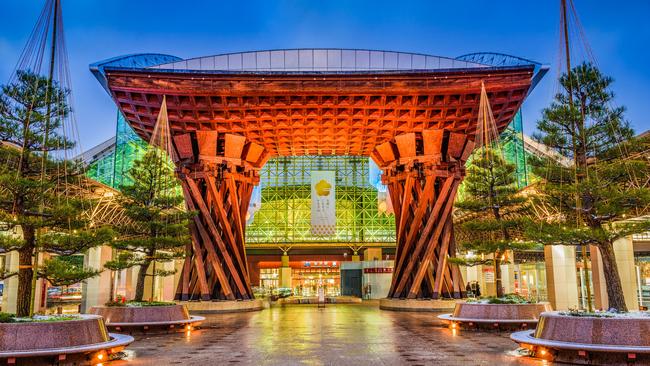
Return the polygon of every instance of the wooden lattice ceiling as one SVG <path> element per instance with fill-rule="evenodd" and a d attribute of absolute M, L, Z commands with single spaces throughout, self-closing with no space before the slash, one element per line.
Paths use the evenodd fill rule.
<path fill-rule="evenodd" d="M 475 134 L 481 83 L 485 83 L 498 127 L 502 129 L 510 122 L 526 96 L 533 76 L 533 66 L 500 69 L 473 69 L 458 71 L 441 71 L 402 73 L 297 74 L 238 74 L 161 72 L 154 70 L 106 70 L 108 84 L 114 99 L 135 131 L 146 140 L 150 138 L 164 94 L 166 95 L 170 122 L 174 134 L 199 130 L 207 130 L 243 135 L 250 141 L 264 146 L 270 155 L 369 155 L 376 145 L 383 143 L 400 134 L 428 129 L 444 129 L 471 135 Z"/>

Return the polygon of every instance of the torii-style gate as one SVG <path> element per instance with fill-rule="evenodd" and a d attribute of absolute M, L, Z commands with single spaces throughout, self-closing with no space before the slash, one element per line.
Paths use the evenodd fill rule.
<path fill-rule="evenodd" d="M 259 181 L 258 171 L 269 158 L 276 156 L 307 155 L 343 155 L 370 156 L 384 172 L 382 179 L 387 186 L 396 214 L 397 246 L 394 272 L 389 297 L 398 298 L 464 297 L 464 286 L 457 266 L 446 260 L 455 253 L 451 214 L 454 198 L 465 173 L 464 164 L 474 148 L 481 84 L 485 84 L 498 130 L 505 128 L 520 107 L 534 80 L 535 64 L 496 67 L 458 60 L 446 67 L 400 70 L 357 68 L 353 70 L 318 70 L 314 67 L 316 50 L 312 50 L 312 69 L 286 68 L 281 71 L 264 67 L 253 70 L 215 70 L 218 56 L 213 56 L 211 67 L 196 69 L 191 61 L 208 62 L 210 58 L 171 61 L 147 68 L 113 60 L 94 68 L 101 71 L 101 80 L 134 130 L 145 140 L 149 141 L 165 95 L 177 170 L 188 208 L 198 212 L 191 225 L 192 241 L 188 248 L 176 296 L 178 300 L 253 299 L 245 251 L 245 216 L 253 188 Z"/>

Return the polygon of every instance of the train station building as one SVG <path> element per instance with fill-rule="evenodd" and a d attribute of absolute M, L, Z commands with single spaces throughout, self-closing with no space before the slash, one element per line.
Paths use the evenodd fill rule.
<path fill-rule="evenodd" d="M 251 285 L 261 290 L 288 289 L 296 295 L 313 296 L 318 286 L 324 286 L 328 295 L 386 296 L 395 264 L 397 235 L 394 198 L 381 178 L 383 161 L 375 148 L 400 135 L 415 133 L 419 144 L 423 130 L 457 131 L 474 139 L 481 81 L 496 102 L 492 106 L 501 131 L 506 158 L 516 165 L 519 186 L 526 187 L 531 179 L 526 154 L 540 153 L 532 141 L 523 135 L 520 106 L 548 69 L 539 63 L 506 55 L 483 53 L 452 58 L 408 53 L 366 50 L 320 49 L 247 52 L 185 59 L 163 55 L 141 55 L 120 57 L 93 65 L 92 70 L 118 105 L 116 137 L 86 154 L 91 177 L 115 188 L 128 181 L 128 168 L 150 139 L 163 94 L 166 98 L 172 131 L 206 134 L 202 130 L 212 130 L 219 134 L 236 134 L 263 148 L 268 156 L 259 168 L 259 182 L 253 190 L 245 217 L 245 247 Z M 331 211 L 318 213 L 319 197 L 314 197 L 311 185 L 322 178 L 331 180 Z M 154 84 L 145 85 L 133 79 L 146 76 L 148 80 L 158 79 Z M 365 284 L 374 284 L 375 291 L 362 294 Z"/>
<path fill-rule="evenodd" d="M 165 102 L 181 185 L 190 209 L 200 212 L 192 233 L 195 249 L 189 259 L 170 265 L 177 275 L 155 279 L 153 298 L 169 300 L 245 299 L 260 294 L 287 294 L 308 299 L 322 287 L 328 296 L 419 298 L 462 297 L 468 282 L 478 283 L 486 295 L 494 292 L 494 275 L 489 267 L 456 268 L 445 259 L 455 251 L 451 223 L 454 197 L 462 188 L 463 167 L 474 146 L 482 85 L 486 91 L 501 138 L 505 158 L 516 166 L 518 186 L 523 189 L 535 181 L 528 163 L 529 156 L 554 154 L 523 134 L 522 104 L 548 70 L 545 65 L 522 58 L 494 53 L 480 53 L 451 57 L 384 51 L 340 49 L 293 49 L 234 53 L 188 59 L 158 54 L 143 54 L 118 57 L 91 65 L 91 70 L 116 104 L 116 135 L 83 154 L 89 177 L 104 189 L 107 198 L 119 194 L 119 187 L 130 182 L 128 172 L 134 161 L 143 155 Z M 541 300 L 549 300 L 559 309 L 585 305 L 584 273 L 598 268 L 583 268 L 574 247 L 549 247 L 535 251 L 515 253 L 503 267 L 505 290 Z M 644 255 L 648 237 L 639 236 L 620 244 L 621 267 L 624 286 L 633 304 L 650 300 L 650 259 Z M 72 297 L 85 307 L 108 300 L 107 284 L 112 281 L 118 293 L 131 296 L 137 269 L 128 269 L 113 278 L 104 274 L 87 282 Z M 97 248 L 86 255 L 85 263 L 98 267 L 112 256 L 109 248 Z M 120 213 L 107 201 L 105 220 L 120 220 Z M 46 302 L 58 302 L 55 290 L 45 290 Z M 594 288 L 604 285 L 595 272 Z"/>

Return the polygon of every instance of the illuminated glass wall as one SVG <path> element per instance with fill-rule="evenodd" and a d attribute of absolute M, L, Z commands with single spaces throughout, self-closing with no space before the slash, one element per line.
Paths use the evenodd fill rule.
<path fill-rule="evenodd" d="M 128 171 L 133 166 L 133 162 L 144 154 L 147 143 L 138 136 L 128 124 L 120 112 L 118 112 L 116 131 L 116 137 L 115 146 L 112 154 L 108 154 L 102 158 L 90 164 L 87 175 L 91 178 L 109 186 L 118 189 L 121 185 L 129 183 Z"/>
<path fill-rule="evenodd" d="M 530 170 L 527 162 L 529 155 L 524 149 L 523 132 L 523 124 L 520 110 L 515 116 L 513 120 L 506 130 L 501 135 L 501 142 L 505 160 L 515 165 L 516 169 L 517 181 L 519 188 L 526 187 L 530 181 Z"/>
<path fill-rule="evenodd" d="M 261 206 L 247 221 L 247 242 L 280 244 L 303 243 L 395 243 L 395 226 L 394 215 L 386 213 L 386 207 L 378 197 L 385 188 L 379 184 L 376 169 L 367 157 L 332 156 L 296 156 L 271 159 L 260 171 Z M 118 112 L 115 147 L 113 152 L 94 162 L 89 167 L 88 175 L 93 179 L 118 189 L 121 184 L 129 183 L 128 171 L 135 160 L 144 154 L 146 143 L 137 136 L 122 116 Z M 336 236 L 313 236 L 310 232 L 311 205 L 310 190 L 310 174 L 311 170 L 327 170 L 336 171 Z M 526 187 L 530 177 L 523 140 L 521 114 L 517 113 L 510 127 L 501 135 L 505 159 L 516 165 L 519 187 Z"/>
<path fill-rule="evenodd" d="M 394 216 L 379 210 L 378 190 L 371 180 L 370 161 L 368 157 L 336 156 L 300 156 L 296 157 L 284 157 L 271 159 L 260 171 L 261 183 L 261 208 L 255 214 L 246 231 L 247 242 L 254 243 L 335 242 L 340 243 L 391 243 L 395 242 L 395 227 Z M 336 236 L 315 236 L 310 234 L 311 204 L 311 171 L 336 171 Z"/>

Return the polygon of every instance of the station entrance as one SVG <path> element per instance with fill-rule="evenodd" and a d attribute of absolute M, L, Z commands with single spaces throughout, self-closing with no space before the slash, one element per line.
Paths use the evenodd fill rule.
<path fill-rule="evenodd" d="M 217 56 L 190 61 L 174 61 L 149 67 L 124 67 L 124 60 L 108 62 L 100 66 L 104 82 L 127 121 L 139 136 L 148 141 L 161 129 L 169 136 L 165 147 L 175 163 L 188 209 L 199 212 L 191 227 L 192 240 L 176 294 L 177 300 L 250 299 L 253 295 L 245 246 L 247 213 L 253 190 L 260 180 L 260 171 L 271 158 L 297 156 L 341 156 L 370 157 L 381 171 L 395 215 L 396 249 L 389 298 L 458 298 L 464 296 L 465 288 L 458 267 L 446 260 L 456 253 L 451 214 L 454 199 L 465 172 L 464 164 L 476 145 L 478 110 L 484 89 L 494 116 L 497 133 L 503 130 L 515 116 L 534 81 L 535 65 L 524 62 L 497 66 L 470 59 L 448 59 L 422 55 L 355 50 L 325 50 L 325 69 L 316 66 L 321 50 L 283 51 L 283 66 L 276 68 L 256 65 L 253 71 L 243 67 L 250 56 L 258 61 L 269 55 L 272 64 L 277 51 L 239 54 L 239 70 L 232 69 L 229 54 L 227 67 L 217 66 Z M 327 196 L 335 181 L 324 176 L 312 187 L 322 199 L 319 204 L 322 212 L 327 211 Z M 328 225 L 312 225 L 315 235 L 333 235 Z M 343 67 L 345 51 L 354 53 L 353 66 Z M 383 57 L 383 67 L 371 68 L 373 57 Z M 387 58 L 397 57 L 397 66 L 387 65 Z M 297 65 L 288 62 L 295 53 L 299 61 Z M 301 274 L 302 281 L 311 281 L 310 276 Z M 368 54 L 368 65 L 362 58 Z"/>

